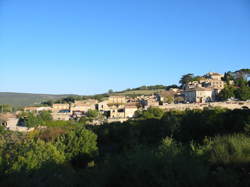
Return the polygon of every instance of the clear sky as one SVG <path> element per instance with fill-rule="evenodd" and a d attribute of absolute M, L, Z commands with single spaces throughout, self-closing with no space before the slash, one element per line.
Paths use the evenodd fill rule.
<path fill-rule="evenodd" d="M 0 67 L 1 71 L 0 86 L 0 91 L 43 93 L 58 93 L 91 94 L 105 92 L 109 89 L 120 90 L 146 85 L 162 84 L 166 85 L 177 83 L 181 76 L 186 73 L 203 74 L 210 71 L 223 73 L 230 70 L 234 71 L 241 68 L 250 68 L 250 0 L 245 0 L 0 0 Z"/>

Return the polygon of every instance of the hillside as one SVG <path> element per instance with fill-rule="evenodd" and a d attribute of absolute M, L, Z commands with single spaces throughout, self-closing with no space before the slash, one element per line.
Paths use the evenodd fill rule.
<path fill-rule="evenodd" d="M 9 104 L 16 107 L 21 106 L 25 106 L 30 105 L 39 104 L 43 101 L 60 99 L 61 98 L 66 97 L 71 95 L 61 95 L 45 94 L 41 94 L 23 93 L 3 92 L 0 92 L 0 104 Z"/>
<path fill-rule="evenodd" d="M 157 89 L 155 90 L 131 90 L 119 92 L 115 92 L 111 95 L 129 95 L 127 96 L 131 95 L 129 96 L 134 95 L 151 95 L 155 93 L 159 93 L 165 90 L 166 89 Z"/>

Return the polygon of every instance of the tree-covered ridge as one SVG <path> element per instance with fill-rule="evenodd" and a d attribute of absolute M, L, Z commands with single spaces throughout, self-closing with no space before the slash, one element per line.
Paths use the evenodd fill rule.
<path fill-rule="evenodd" d="M 79 123 L 66 122 L 53 126 L 48 113 L 41 113 L 33 117 L 43 121 L 45 128 L 39 128 L 26 134 L 2 130 L 0 138 L 0 186 L 108 186 L 173 186 L 180 187 L 185 186 L 190 187 L 197 186 L 249 186 L 250 182 L 249 177 L 250 169 L 249 165 L 250 159 L 250 109 L 244 109 L 230 110 L 218 108 L 207 108 L 203 110 L 172 111 L 165 112 L 157 108 L 150 108 L 146 111 L 137 113 L 136 119 L 121 123 L 114 123 L 97 126 L 90 126 Z"/>
<path fill-rule="evenodd" d="M 245 101 L 250 99 L 250 80 L 247 79 L 250 77 L 250 69 L 243 69 L 238 71 L 231 73 L 233 72 L 228 72 L 224 74 L 223 80 L 226 82 L 226 86 L 225 87 L 220 93 L 218 96 L 219 99 L 223 101 L 224 100 L 231 98 L 234 98 Z M 233 84 L 230 84 L 230 81 L 233 81 Z"/>

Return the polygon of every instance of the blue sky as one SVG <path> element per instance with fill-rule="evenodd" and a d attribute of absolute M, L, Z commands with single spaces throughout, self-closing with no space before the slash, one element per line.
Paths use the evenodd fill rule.
<path fill-rule="evenodd" d="M 104 0 L 0 0 L 0 66 L 1 72 L 0 91 L 61 94 L 62 93 L 87 94 L 103 93 L 109 89 L 120 90 L 146 85 L 162 84 L 166 85 L 178 83 L 180 76 L 187 73 L 202 74 L 210 71 L 223 73 L 229 70 L 233 71 L 242 68 L 250 68 L 250 0 L 244 0 Z"/>

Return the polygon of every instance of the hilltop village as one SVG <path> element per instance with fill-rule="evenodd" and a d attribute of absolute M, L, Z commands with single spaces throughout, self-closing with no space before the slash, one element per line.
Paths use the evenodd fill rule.
<path fill-rule="evenodd" d="M 24 111 L 28 112 L 51 111 L 51 114 L 54 120 L 69 120 L 71 119 L 78 120 L 85 116 L 90 111 L 97 111 L 103 116 L 90 122 L 97 125 L 107 122 L 113 122 L 118 121 L 122 122 L 132 118 L 135 116 L 137 111 L 146 110 L 151 107 L 156 107 L 165 110 L 175 110 L 198 109 L 202 109 L 205 107 L 220 107 L 232 109 L 246 107 L 250 108 L 250 103 L 248 102 L 238 101 L 233 99 L 222 102 L 218 102 L 220 92 L 227 86 L 233 85 L 235 84 L 233 80 L 223 80 L 225 75 L 211 72 L 203 76 L 196 77 L 195 79 L 187 81 L 180 87 L 176 88 L 172 88 L 155 93 L 151 95 L 142 95 L 133 97 L 121 95 L 111 95 L 103 100 L 100 101 L 95 99 L 78 100 L 68 103 L 55 103 L 50 106 L 39 106 L 37 107 L 33 106 L 25 107 Z"/>

